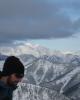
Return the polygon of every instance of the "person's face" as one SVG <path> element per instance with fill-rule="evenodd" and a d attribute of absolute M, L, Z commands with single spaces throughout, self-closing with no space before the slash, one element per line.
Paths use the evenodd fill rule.
<path fill-rule="evenodd" d="M 23 77 L 22 75 L 21 77 L 16 74 L 12 74 L 8 77 L 7 82 L 7 84 L 11 86 L 17 86 L 18 83 L 21 82 L 21 81 Z"/>

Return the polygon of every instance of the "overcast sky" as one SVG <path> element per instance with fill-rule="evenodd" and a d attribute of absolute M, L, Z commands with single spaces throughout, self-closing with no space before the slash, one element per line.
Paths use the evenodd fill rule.
<path fill-rule="evenodd" d="M 14 43 L 16 41 L 26 41 L 24 42 L 30 41 L 36 44 L 40 43 L 39 44 L 43 45 L 52 49 L 62 49 L 67 50 L 68 48 L 74 50 L 80 50 L 80 0 L 0 0 L 0 44 L 2 45 Z"/>

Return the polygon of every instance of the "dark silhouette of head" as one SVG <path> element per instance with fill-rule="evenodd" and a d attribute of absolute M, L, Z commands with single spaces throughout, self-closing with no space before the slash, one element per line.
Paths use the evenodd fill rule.
<path fill-rule="evenodd" d="M 5 61 L 3 66 L 3 70 L 2 71 L 4 76 L 7 76 L 12 74 L 15 73 L 19 75 L 24 75 L 24 66 L 20 60 L 18 60 L 20 59 L 14 56 L 9 56 Z"/>
<path fill-rule="evenodd" d="M 4 63 L 2 71 L 2 76 L 4 77 L 8 77 L 7 80 L 7 84 L 10 85 L 17 85 L 18 82 L 20 82 L 24 75 L 24 66 L 20 60 L 20 59 L 14 56 L 11 56 L 7 57 Z"/>

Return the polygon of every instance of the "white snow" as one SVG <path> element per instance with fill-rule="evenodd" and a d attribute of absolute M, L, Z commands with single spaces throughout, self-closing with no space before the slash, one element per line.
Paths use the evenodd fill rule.
<path fill-rule="evenodd" d="M 60 91 L 60 93 L 63 93 L 63 90 L 65 87 L 69 82 L 72 78 L 73 77 L 75 77 L 73 76 L 80 72 L 80 68 L 78 67 L 76 68 L 72 71 L 63 77 L 63 78 L 56 81 L 56 84 L 63 83 L 63 85 Z"/>

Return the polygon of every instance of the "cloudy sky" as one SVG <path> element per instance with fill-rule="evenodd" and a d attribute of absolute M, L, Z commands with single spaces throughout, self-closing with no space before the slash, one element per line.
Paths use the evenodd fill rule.
<path fill-rule="evenodd" d="M 8 44 L 12 45 L 12 44 L 16 45 L 17 44 L 29 42 L 35 44 L 39 44 L 43 46 L 47 47 L 54 50 L 71 50 L 75 51 L 80 50 L 80 0 L 0 0 L 0 45 L 3 46 Z"/>

